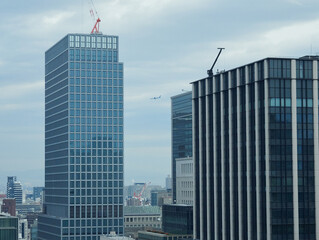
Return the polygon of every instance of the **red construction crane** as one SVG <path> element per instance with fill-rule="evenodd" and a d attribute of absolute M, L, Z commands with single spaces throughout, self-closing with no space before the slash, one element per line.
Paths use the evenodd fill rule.
<path fill-rule="evenodd" d="M 99 24 L 101 21 L 96 10 L 94 5 L 93 0 L 91 0 L 92 9 L 91 7 L 90 12 L 90 13 L 93 20 L 96 21 L 94 26 L 91 32 L 91 34 L 95 33 L 99 33 Z"/>
<path fill-rule="evenodd" d="M 151 182 L 145 183 L 141 191 L 137 196 L 135 192 L 133 198 L 139 199 L 141 202 L 141 197 L 147 187 L 148 186 L 152 183 Z"/>

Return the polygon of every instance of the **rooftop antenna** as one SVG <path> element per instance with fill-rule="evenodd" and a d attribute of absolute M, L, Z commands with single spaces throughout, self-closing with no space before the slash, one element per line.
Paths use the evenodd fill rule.
<path fill-rule="evenodd" d="M 213 76 L 213 69 L 222 51 L 223 50 L 226 48 L 218 48 L 219 50 L 219 52 L 212 66 L 207 72 L 208 76 L 211 77 Z"/>
<path fill-rule="evenodd" d="M 93 2 L 93 0 L 91 0 L 91 2 L 93 9 L 90 9 L 90 12 L 92 19 L 96 20 L 95 24 L 91 32 L 91 34 L 95 34 L 93 33 L 97 34 L 100 33 L 99 30 L 99 24 L 101 21 L 99 17 Z"/>

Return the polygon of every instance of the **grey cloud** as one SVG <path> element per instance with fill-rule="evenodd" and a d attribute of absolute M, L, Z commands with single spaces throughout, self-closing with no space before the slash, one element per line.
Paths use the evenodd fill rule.
<path fill-rule="evenodd" d="M 319 52 L 319 35 L 317 31 L 319 7 L 319 0 L 278 0 L 260 1 L 244 0 L 240 1 L 220 0 L 112 0 L 108 1 L 94 0 L 102 20 L 101 27 L 103 33 L 120 35 L 120 60 L 124 62 L 125 70 L 125 132 L 128 136 L 125 142 L 126 152 L 126 179 L 138 179 L 138 175 L 143 175 L 153 182 L 163 180 L 170 170 L 170 96 L 181 93 L 181 89 L 190 89 L 189 82 L 206 76 L 206 71 L 211 65 L 217 53 L 216 47 L 226 47 L 215 68 L 226 69 L 272 55 L 280 56 L 291 55 L 301 55 L 309 53 L 313 41 L 313 52 Z M 38 81 L 44 82 L 44 52 L 51 46 L 69 32 L 90 32 L 92 27 L 87 0 L 49 1 L 32 0 L 21 1 L 18 5 L 11 1 L 0 1 L 0 63 L 0 102 L 2 109 L 0 116 L 0 125 L 12 130 L 15 126 L 22 126 L 20 133 L 12 131 L 10 141 L 3 136 L 4 131 L 0 129 L 0 142 L 4 148 L 0 152 L 1 161 L 10 158 L 14 164 L 8 163 L 7 169 L 17 168 L 32 167 L 43 166 L 43 140 L 39 136 L 43 135 L 44 123 L 44 85 Z M 39 138 L 33 141 L 24 140 L 30 133 L 28 129 L 32 129 Z M 149 98 L 158 95 L 164 96 L 160 102 L 151 102 Z M 146 172 L 136 166 L 145 163 Z M 140 133 L 148 132 L 151 137 L 147 137 Z M 25 136 L 19 139 L 18 134 Z M 154 149 L 151 145 L 160 147 Z M 16 151 L 17 144 L 20 151 Z M 143 147 L 144 138 L 146 147 Z"/>

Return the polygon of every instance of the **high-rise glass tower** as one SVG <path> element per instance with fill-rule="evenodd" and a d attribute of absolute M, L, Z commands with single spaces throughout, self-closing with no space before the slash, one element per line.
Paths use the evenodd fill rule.
<path fill-rule="evenodd" d="M 15 183 L 14 181 L 14 198 L 16 199 L 16 203 L 18 204 L 22 204 L 23 200 L 23 195 L 22 186 L 20 182 L 16 181 Z"/>
<path fill-rule="evenodd" d="M 251 239 L 264 240 L 291 239 L 310 240 L 319 239 L 319 174 L 318 87 L 319 59 L 316 55 L 295 59 L 269 58 L 227 71 L 219 72 L 212 78 L 201 79 L 193 83 L 193 132 L 195 187 L 194 220 L 194 238 L 211 240 L 236 239 Z"/>
<path fill-rule="evenodd" d="M 8 176 L 7 179 L 7 198 L 12 198 L 16 199 L 16 203 L 18 204 L 22 204 L 22 200 L 23 196 L 22 187 L 21 183 L 17 181 L 17 177 L 15 176 Z"/>
<path fill-rule="evenodd" d="M 99 34 L 69 34 L 45 52 L 45 177 L 44 212 L 39 218 L 39 239 L 44 240 L 98 240 L 98 236 L 115 231 L 118 235 L 123 235 L 123 64 L 118 61 L 118 37 Z"/>
<path fill-rule="evenodd" d="M 192 92 L 189 91 L 175 96 L 171 97 L 171 126 L 172 128 L 171 132 L 172 142 L 172 180 L 173 200 L 174 204 L 176 201 L 177 186 L 176 183 L 176 159 L 179 158 L 192 157 Z"/>
<path fill-rule="evenodd" d="M 8 176 L 7 179 L 7 198 L 14 198 L 14 182 L 18 181 L 17 180 L 17 177 L 15 176 Z"/>

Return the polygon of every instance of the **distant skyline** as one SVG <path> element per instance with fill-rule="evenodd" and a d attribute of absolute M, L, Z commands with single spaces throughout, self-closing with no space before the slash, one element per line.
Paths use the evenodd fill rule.
<path fill-rule="evenodd" d="M 171 173 L 171 160 L 170 97 L 180 93 L 182 89 L 191 90 L 190 82 L 206 77 L 206 70 L 210 68 L 218 52 L 217 47 L 226 47 L 214 69 L 229 69 L 270 56 L 283 57 L 298 57 L 310 54 L 319 54 L 319 0 L 271 0 L 267 1 L 191 0 L 186 1 L 178 0 L 94 0 L 95 6 L 101 19 L 100 30 L 105 34 L 118 35 L 120 44 L 119 60 L 125 62 L 125 185 L 136 181 L 164 185 L 166 176 Z M 33 0 L 16 2 L 2 1 L 0 5 L 0 158 L 2 165 L 1 176 L 17 175 L 23 185 L 23 179 L 19 177 L 19 172 L 36 170 L 44 173 L 44 52 L 54 43 L 58 41 L 68 33 L 89 33 L 94 24 L 90 17 L 88 1 L 48 1 Z M 160 95 L 161 99 L 149 100 Z M 43 174 L 38 177 L 44 179 Z"/>

